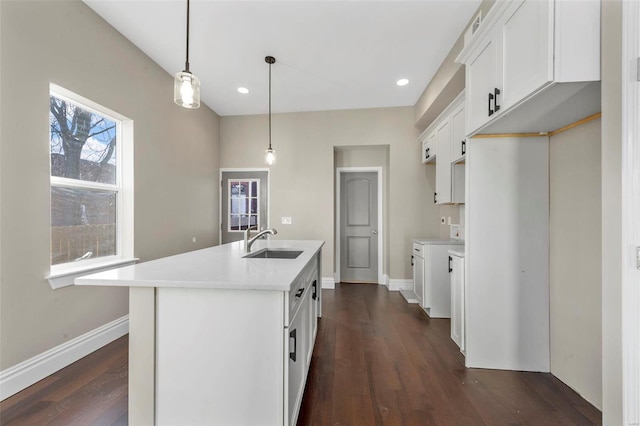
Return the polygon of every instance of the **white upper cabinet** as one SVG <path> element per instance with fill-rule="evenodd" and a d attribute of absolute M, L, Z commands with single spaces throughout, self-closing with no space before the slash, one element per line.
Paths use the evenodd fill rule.
<path fill-rule="evenodd" d="M 451 149 L 451 163 L 457 163 L 461 161 L 465 158 L 466 150 L 465 116 L 465 109 L 464 104 L 462 101 L 459 106 L 455 109 L 451 115 L 452 138 Z"/>
<path fill-rule="evenodd" d="M 471 41 L 465 47 L 455 61 L 466 64 L 466 134 L 490 133 L 548 132 L 600 111 L 599 71 L 600 67 L 600 2 L 596 0 L 571 1 L 567 0 L 497 0 Z"/>
<path fill-rule="evenodd" d="M 544 1 L 530 0 L 526 1 L 515 1 L 506 12 L 504 21 L 499 28 L 502 36 L 502 67 L 501 92 L 494 100 L 496 109 L 503 108 L 507 109 L 516 104 L 530 94 L 553 80 L 553 38 L 551 24 L 553 20 L 553 1 Z"/>
<path fill-rule="evenodd" d="M 436 163 L 436 195 L 435 199 L 437 203 L 442 204 L 451 203 L 451 160 L 450 156 L 451 148 L 451 132 L 450 117 L 446 117 L 443 121 L 437 128 L 437 151 L 438 153 Z"/>
<path fill-rule="evenodd" d="M 435 130 L 429 133 L 423 133 L 420 139 L 422 146 L 422 162 L 426 164 L 434 160 L 435 160 L 437 151 L 437 134 Z"/>
<path fill-rule="evenodd" d="M 477 51 L 468 61 L 466 71 L 466 85 L 467 99 L 466 103 L 467 117 L 466 129 L 477 129 L 487 122 L 495 112 L 494 109 L 494 91 L 498 85 L 498 79 L 501 69 L 498 65 L 498 41 L 490 37 L 482 44 L 482 48 Z"/>
<path fill-rule="evenodd" d="M 434 197 L 434 203 L 441 204 L 464 203 L 464 174 L 465 166 L 463 162 L 466 145 L 464 92 L 461 92 L 452 102 L 430 125 L 418 138 L 422 145 L 422 163 L 436 162 L 436 181 Z"/>

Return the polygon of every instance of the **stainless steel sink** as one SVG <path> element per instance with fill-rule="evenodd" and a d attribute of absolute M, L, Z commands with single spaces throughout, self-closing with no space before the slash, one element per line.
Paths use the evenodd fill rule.
<path fill-rule="evenodd" d="M 242 256 L 245 258 L 251 258 L 274 259 L 295 259 L 304 251 L 299 250 L 271 248 L 267 248 Z"/>

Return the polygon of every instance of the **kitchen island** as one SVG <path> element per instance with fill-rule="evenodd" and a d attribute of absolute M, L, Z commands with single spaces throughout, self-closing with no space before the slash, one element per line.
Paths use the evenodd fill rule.
<path fill-rule="evenodd" d="M 296 258 L 247 258 L 242 241 L 186 253 L 77 278 L 75 285 L 112 286 L 130 286 L 129 342 L 129 424 L 142 425 L 295 425 L 300 407 L 317 329 L 317 318 L 321 316 L 321 251 L 324 241 L 297 241 L 259 240 L 253 245 L 252 252 L 265 255 L 264 250 L 280 255 L 298 251 Z"/>

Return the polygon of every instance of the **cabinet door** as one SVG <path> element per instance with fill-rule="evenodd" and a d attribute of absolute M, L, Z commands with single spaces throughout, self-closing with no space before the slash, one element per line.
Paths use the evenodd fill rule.
<path fill-rule="evenodd" d="M 285 335 L 285 341 L 288 341 L 288 352 L 286 353 L 288 358 L 288 389 L 286 398 L 288 398 L 288 415 L 289 425 L 295 425 L 304 390 L 306 371 L 306 343 L 308 331 L 307 302 L 308 296 L 303 302 L 291 322 L 289 327 L 284 329 Z"/>
<path fill-rule="evenodd" d="M 418 300 L 418 304 L 423 307 L 424 291 L 424 259 L 421 258 L 414 255 L 413 258 L 413 270 L 414 288 L 414 292 Z"/>
<path fill-rule="evenodd" d="M 481 46 L 476 53 L 466 65 L 466 134 L 472 134 L 476 130 L 487 122 L 495 114 L 495 109 L 493 95 L 500 77 L 499 74 L 500 69 L 498 65 L 499 51 L 498 32 L 494 32 Z"/>
<path fill-rule="evenodd" d="M 436 171 L 436 191 L 437 195 L 436 199 L 438 204 L 442 204 L 451 203 L 451 159 L 450 155 L 451 151 L 451 125 L 448 117 L 443 123 L 438 126 L 437 131 L 437 148 Z"/>
<path fill-rule="evenodd" d="M 553 38 L 552 34 L 553 12 L 553 1 L 522 0 L 514 1 L 510 9 L 506 11 L 501 30 L 502 34 L 502 54 L 503 72 L 501 88 L 502 99 L 496 100 L 502 108 L 509 108 L 529 95 L 553 80 Z"/>
<path fill-rule="evenodd" d="M 422 152 L 422 163 L 426 163 L 430 162 L 435 159 L 437 149 L 436 142 L 437 137 L 437 133 L 435 131 L 430 134 L 426 138 L 423 143 Z"/>
<path fill-rule="evenodd" d="M 463 159 L 466 153 L 465 115 L 465 111 L 464 104 L 462 104 L 457 108 L 455 109 L 450 118 L 452 139 L 451 144 L 451 162 L 453 163 L 458 162 Z"/>
<path fill-rule="evenodd" d="M 461 350 L 464 350 L 464 341 L 463 337 L 464 333 L 464 292 L 463 259 L 457 256 L 451 256 L 449 258 L 450 267 L 451 293 L 451 339 L 459 346 Z"/>

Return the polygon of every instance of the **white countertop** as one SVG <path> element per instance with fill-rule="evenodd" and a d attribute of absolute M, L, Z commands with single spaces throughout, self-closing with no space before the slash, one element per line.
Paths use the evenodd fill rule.
<path fill-rule="evenodd" d="M 420 244 L 426 244 L 447 245 L 464 245 L 464 240 L 450 239 L 413 239 L 413 242 Z"/>
<path fill-rule="evenodd" d="M 257 290 L 273 290 L 288 291 L 291 285 L 312 258 L 324 245 L 324 241 L 306 240 L 257 240 L 252 247 L 252 253 L 264 248 L 284 248 L 304 250 L 296 259 L 276 259 L 242 258 L 247 254 L 244 250 L 244 242 L 241 241 L 194 251 L 84 276 L 75 279 L 75 285 L 101 286 L 157 287 L 174 287 Z"/>
<path fill-rule="evenodd" d="M 448 253 L 455 256 L 464 258 L 465 257 L 464 248 L 463 246 L 461 249 L 454 249 L 448 250 Z"/>

